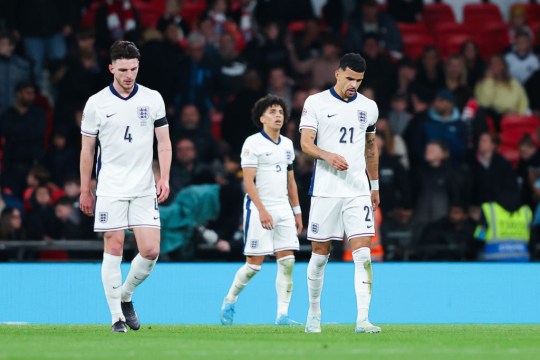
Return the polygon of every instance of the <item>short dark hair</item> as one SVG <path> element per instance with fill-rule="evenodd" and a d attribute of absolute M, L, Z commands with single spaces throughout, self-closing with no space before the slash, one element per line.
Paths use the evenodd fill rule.
<path fill-rule="evenodd" d="M 347 53 L 340 59 L 340 63 L 339 67 L 343 70 L 346 70 L 346 68 L 350 68 L 351 70 L 356 72 L 361 73 L 365 72 L 367 67 L 365 59 L 359 54 L 355 53 Z"/>
<path fill-rule="evenodd" d="M 284 115 L 284 120 L 287 121 L 288 117 L 288 111 L 287 106 L 285 102 L 281 97 L 269 94 L 259 99 L 254 105 L 251 111 L 252 120 L 255 126 L 260 129 L 262 128 L 262 123 L 260 122 L 260 118 L 266 110 L 274 105 L 279 105 L 283 109 Z"/>
<path fill-rule="evenodd" d="M 116 40 L 112 45 L 110 49 L 111 62 L 120 59 L 136 59 L 140 60 L 141 56 L 139 50 L 133 42 L 121 40 Z"/>

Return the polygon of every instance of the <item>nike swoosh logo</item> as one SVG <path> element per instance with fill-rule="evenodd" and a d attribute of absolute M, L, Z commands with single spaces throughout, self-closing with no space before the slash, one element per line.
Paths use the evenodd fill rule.
<path fill-rule="evenodd" d="M 144 280 L 140 278 L 139 278 L 136 276 L 133 277 L 137 280 Z"/>
<path fill-rule="evenodd" d="M 337 115 L 337 113 L 335 114 L 331 114 L 333 115 L 328 114 L 327 117 L 330 118 Z"/>
<path fill-rule="evenodd" d="M 112 113 L 114 114 L 106 114 L 106 117 L 109 118 L 115 115 L 117 113 Z"/>
<path fill-rule="evenodd" d="M 362 281 L 363 284 L 370 284 L 370 285 L 373 283 L 369 282 Z"/>
<path fill-rule="evenodd" d="M 152 219 L 156 220 L 160 218 L 159 217 L 155 217 Z"/>
<path fill-rule="evenodd" d="M 372 226 L 373 225 L 368 225 L 367 228 L 371 228 Z"/>
<path fill-rule="evenodd" d="M 113 286 L 113 289 L 117 289 L 123 285 L 117 285 L 119 286 L 114 287 L 116 286 Z"/>

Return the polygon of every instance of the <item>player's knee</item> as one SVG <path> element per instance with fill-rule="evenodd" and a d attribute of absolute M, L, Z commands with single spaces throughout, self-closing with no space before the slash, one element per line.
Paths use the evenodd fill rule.
<path fill-rule="evenodd" d="M 152 246 L 143 247 L 139 248 L 139 252 L 142 257 L 148 260 L 153 260 L 157 259 L 160 253 L 160 246 L 158 245 L 150 245 Z"/>

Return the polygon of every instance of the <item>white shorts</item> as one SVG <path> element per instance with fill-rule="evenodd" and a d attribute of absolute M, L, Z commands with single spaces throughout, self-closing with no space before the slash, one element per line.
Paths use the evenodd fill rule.
<path fill-rule="evenodd" d="M 291 250 L 299 251 L 299 242 L 295 222 L 294 215 L 291 208 L 267 209 L 273 220 L 274 228 L 271 230 L 264 229 L 260 221 L 258 209 L 253 205 L 251 205 L 251 200 L 246 200 L 244 207 L 244 254 L 247 256 L 259 256 L 270 255 L 280 251 Z"/>
<path fill-rule="evenodd" d="M 94 213 L 95 214 L 94 229 L 95 232 L 102 232 L 122 230 L 130 228 L 143 227 L 160 228 L 160 217 L 157 198 L 154 194 L 154 196 L 148 196 L 122 199 L 111 197 L 97 197 Z"/>
<path fill-rule="evenodd" d="M 309 224 L 307 234 L 307 239 L 311 241 L 322 242 L 333 240 L 343 240 L 344 233 L 348 240 L 357 237 L 361 237 L 374 236 L 375 232 L 374 227 L 374 219 L 371 200 L 371 196 L 359 196 L 352 198 L 342 198 L 312 197 L 309 218 Z"/>

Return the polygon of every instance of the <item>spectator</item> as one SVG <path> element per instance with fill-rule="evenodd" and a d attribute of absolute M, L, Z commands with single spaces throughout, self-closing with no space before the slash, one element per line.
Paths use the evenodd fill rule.
<path fill-rule="evenodd" d="M 452 55 L 446 60 L 444 68 L 445 74 L 445 84 L 447 89 L 451 91 L 454 96 L 456 106 L 460 112 L 463 110 L 466 104 L 473 94 L 471 89 L 468 85 L 467 78 L 467 68 L 463 56 L 456 54 L 457 55 Z"/>
<path fill-rule="evenodd" d="M 247 69 L 246 61 L 239 55 L 236 46 L 236 40 L 232 34 L 228 33 L 224 33 L 221 37 L 219 42 L 218 57 L 218 63 L 221 79 L 221 94 L 220 96 L 222 105 L 232 100 L 242 85 L 242 78 Z"/>
<path fill-rule="evenodd" d="M 29 62 L 25 59 L 19 56 L 14 53 L 16 42 L 15 36 L 13 34 L 6 32 L 0 32 L 0 113 L 1 113 L 14 104 L 16 99 L 15 92 L 15 88 L 17 84 L 23 81 L 30 81 L 32 75 L 32 71 Z"/>
<path fill-rule="evenodd" d="M 460 184 L 458 180 L 460 174 L 448 163 L 449 149 L 443 141 L 431 140 L 427 145 L 425 150 L 424 165 L 414 173 L 413 188 L 413 198 L 415 202 L 414 212 L 415 222 L 422 226 L 447 216 L 451 204 L 457 201 L 462 201 L 460 194 Z"/>
<path fill-rule="evenodd" d="M 540 69 L 532 74 L 526 82 L 524 86 L 526 91 L 526 94 L 530 102 L 530 108 L 535 116 L 540 117 Z"/>
<path fill-rule="evenodd" d="M 376 33 L 381 41 L 381 46 L 385 49 L 390 52 L 400 53 L 403 48 L 403 44 L 399 30 L 394 20 L 387 14 L 379 10 L 379 6 L 376 0 L 366 0 L 361 2 L 357 2 L 357 7 L 349 19 L 349 30 L 347 35 L 348 47 L 352 51 L 363 48 L 366 33 Z"/>
<path fill-rule="evenodd" d="M 415 147 L 417 154 L 431 141 L 436 140 L 444 142 L 447 146 L 449 151 L 449 159 L 452 164 L 456 165 L 465 160 L 467 153 L 468 137 L 467 126 L 462 120 L 459 112 L 456 106 L 453 94 L 448 89 L 443 89 L 438 92 L 432 106 L 426 114 L 426 118 L 423 124 L 421 131 L 422 140 Z"/>
<path fill-rule="evenodd" d="M 69 142 L 67 131 L 64 127 L 58 127 L 53 133 L 51 140 L 51 147 L 46 155 L 45 162 L 48 168 L 51 172 L 51 179 L 57 186 L 62 186 L 67 176 L 71 174 L 77 174 L 79 170 L 78 168 L 79 162 L 78 149 L 74 148 Z"/>
<path fill-rule="evenodd" d="M 33 78 L 38 86 L 42 91 L 43 81 L 43 67 L 46 60 L 55 63 L 60 63 L 65 57 L 67 53 L 66 37 L 70 36 L 77 17 L 77 13 L 79 10 L 75 1 L 63 0 L 53 0 L 49 1 L 35 0 L 22 0 L 14 2 L 13 27 L 23 39 L 23 43 L 26 55 L 32 60 L 33 68 Z"/>
<path fill-rule="evenodd" d="M 56 232 L 54 211 L 51 205 L 51 195 L 47 186 L 45 185 L 39 185 L 32 194 L 31 203 L 31 207 L 26 216 L 25 227 L 27 231 L 28 238 L 34 240 L 51 240 L 55 239 Z"/>
<path fill-rule="evenodd" d="M 406 96 L 409 104 L 412 100 L 411 98 L 413 85 L 416 78 L 417 73 L 417 69 L 415 64 L 410 58 L 404 57 L 397 62 L 397 79 L 395 91 L 396 94 L 402 94 Z"/>
<path fill-rule="evenodd" d="M 345 22 L 346 16 L 346 7 L 353 6 L 355 5 L 353 1 L 349 1 L 347 2 L 339 0 L 328 0 L 322 9 L 322 22 L 327 23 L 332 33 L 336 34 L 340 34 L 342 30 L 342 27 Z"/>
<path fill-rule="evenodd" d="M 413 114 L 402 136 L 407 146 L 407 150 L 411 169 L 417 168 L 423 161 L 424 154 L 422 149 L 418 145 L 423 141 L 423 130 L 424 124 L 427 120 L 432 101 L 432 95 L 429 90 L 418 87 L 414 87 L 411 94 Z"/>
<path fill-rule="evenodd" d="M 504 55 L 509 68 L 510 75 L 524 85 L 526 82 L 534 72 L 540 68 L 540 63 L 537 56 L 533 51 L 531 35 L 525 32 L 520 32 L 515 35 L 515 40 L 513 43 L 512 51 Z"/>
<path fill-rule="evenodd" d="M 428 89 L 430 92 L 435 93 L 441 88 L 445 88 L 445 80 L 443 66 L 438 49 L 434 46 L 429 45 L 425 47 L 417 65 L 417 72 L 415 82 L 415 86 L 417 86 Z"/>
<path fill-rule="evenodd" d="M 305 88 L 313 87 L 324 88 L 335 82 L 335 71 L 339 66 L 339 60 L 341 56 L 341 47 L 337 41 L 327 39 L 322 45 L 322 53 L 319 55 L 310 57 L 302 61 L 298 58 L 295 48 L 291 42 L 287 42 L 291 63 L 293 68 L 296 73 L 302 76 L 308 76 L 308 80 L 303 83 Z"/>
<path fill-rule="evenodd" d="M 270 70 L 268 77 L 268 87 L 267 92 L 280 97 L 283 98 L 287 106 L 287 108 L 291 108 L 293 93 L 292 86 L 293 88 L 293 81 L 287 75 L 283 68 L 275 68 Z"/>
<path fill-rule="evenodd" d="M 239 5 L 236 9 L 232 9 L 230 16 L 232 20 L 236 23 L 242 35 L 244 42 L 247 43 L 251 41 L 257 35 L 258 29 L 258 25 L 256 22 L 254 15 L 254 11 L 257 4 L 257 0 L 240 0 Z"/>
<path fill-rule="evenodd" d="M 201 120 L 200 121 L 201 116 L 196 106 L 192 104 L 187 104 L 182 109 L 177 121 L 173 124 L 173 128 L 171 132 L 171 138 L 175 141 L 182 138 L 190 139 L 195 145 L 196 151 L 201 162 L 209 166 L 220 158 L 219 149 L 216 142 L 208 131 L 204 131 L 200 126 Z"/>
<path fill-rule="evenodd" d="M 507 114 L 524 114 L 528 111 L 529 105 L 528 99 L 525 91 L 521 84 L 515 79 L 511 77 L 508 69 L 508 65 L 505 60 L 501 55 L 493 55 L 490 59 L 484 78 L 476 86 L 475 91 L 475 95 L 480 106 L 489 109 L 498 130 L 500 126 L 500 116 Z"/>
<path fill-rule="evenodd" d="M 381 225 L 381 236 L 385 254 L 384 261 L 406 261 L 410 260 L 413 250 L 414 239 L 417 238 L 418 231 L 413 219 L 413 214 L 412 210 L 408 208 L 398 207 L 384 219 Z"/>
<path fill-rule="evenodd" d="M 0 136 L 5 138 L 5 142 L 2 160 L 2 187 L 10 189 L 12 193 L 19 197 L 22 195 L 22 185 L 25 181 L 27 173 L 33 165 L 42 161 L 45 155 L 44 143 L 46 122 L 43 110 L 33 104 L 36 96 L 33 84 L 29 82 L 20 82 L 16 88 L 16 100 L 15 104 L 0 115 Z"/>
<path fill-rule="evenodd" d="M 525 7 L 521 4 L 515 4 L 511 7 L 511 11 L 509 17 L 509 40 L 512 45 L 515 41 L 518 33 L 524 33 L 528 34 L 530 38 L 534 38 L 533 32 L 526 22 L 526 18 Z"/>
<path fill-rule="evenodd" d="M 485 70 L 485 63 L 481 56 L 479 52 L 478 46 L 473 40 L 468 40 L 463 42 L 460 49 L 460 53 L 463 57 L 465 61 L 467 72 L 467 82 L 470 89 L 474 89 L 477 82 L 484 76 Z"/>
<path fill-rule="evenodd" d="M 388 14 L 397 22 L 408 23 L 413 23 L 422 22 L 423 18 L 424 2 L 423 0 L 388 0 L 387 3 L 388 10 Z"/>
<path fill-rule="evenodd" d="M 287 72 L 289 72 L 291 68 L 288 51 L 285 45 L 282 30 L 277 22 L 269 21 L 262 28 L 262 36 L 253 40 L 249 43 L 247 45 L 243 53 L 248 62 L 248 66 L 255 68 L 260 72 L 261 76 L 265 78 L 271 69 L 279 67 L 283 68 Z"/>
<path fill-rule="evenodd" d="M 174 43 L 178 43 L 186 38 L 189 33 L 190 28 L 187 20 L 181 17 L 181 12 L 183 8 L 183 0 L 165 0 L 165 10 L 163 15 L 158 20 L 156 28 L 163 33 Z"/>
<path fill-rule="evenodd" d="M 519 141 L 518 148 L 520 156 L 516 171 L 521 190 L 521 203 L 526 204 L 532 209 L 535 209 L 538 202 L 534 197 L 533 185 L 538 171 L 540 170 L 540 152 L 530 134 L 527 134 Z"/>
<path fill-rule="evenodd" d="M 462 203 L 451 204 L 448 215 L 427 225 L 423 231 L 415 251 L 418 260 L 429 261 L 459 261 L 476 260 L 477 246 L 474 236 L 475 230 L 475 224 L 467 217 L 466 206 Z"/>
<path fill-rule="evenodd" d="M 384 148 L 386 152 L 392 156 L 395 156 L 404 168 L 407 169 L 409 168 L 409 162 L 406 144 L 403 139 L 400 135 L 394 133 L 387 118 L 381 116 L 378 120 L 376 126 L 377 132 L 380 132 L 384 139 Z"/>
<path fill-rule="evenodd" d="M 407 110 L 408 106 L 406 94 L 398 93 L 392 97 L 390 105 L 390 110 L 388 114 L 388 119 L 391 128 L 394 133 L 401 136 L 403 135 L 411 119 L 411 114 Z"/>
<path fill-rule="evenodd" d="M 228 20 L 227 13 L 227 0 L 212 0 L 207 3 L 208 8 L 207 13 L 208 18 L 213 22 L 214 32 L 219 39 L 225 32 L 225 24 Z"/>
<path fill-rule="evenodd" d="M 139 12 L 133 4 L 131 0 L 104 0 L 97 9 L 95 15 L 96 44 L 99 50 L 108 54 L 110 46 L 117 40 L 124 40 L 135 41 L 139 36 L 141 29 Z"/>
<path fill-rule="evenodd" d="M 471 165 L 472 193 L 472 204 L 476 206 L 480 206 L 485 203 L 497 202 L 505 208 L 514 210 L 519 208 L 520 197 L 516 175 L 510 163 L 499 154 L 496 151 L 500 142 L 499 135 L 491 133 L 485 133 L 480 136 L 477 150 L 476 157 Z"/>
<path fill-rule="evenodd" d="M 21 211 L 18 209 L 9 207 L 5 207 L 1 212 L 0 221 L 0 240 L 27 240 L 26 231 L 23 226 Z"/>
<path fill-rule="evenodd" d="M 83 235 L 81 226 L 82 218 L 82 213 L 73 207 L 72 201 L 67 197 L 62 197 L 55 203 L 54 208 L 56 229 L 55 239 L 68 240 L 77 240 L 87 238 L 88 234 Z"/>

